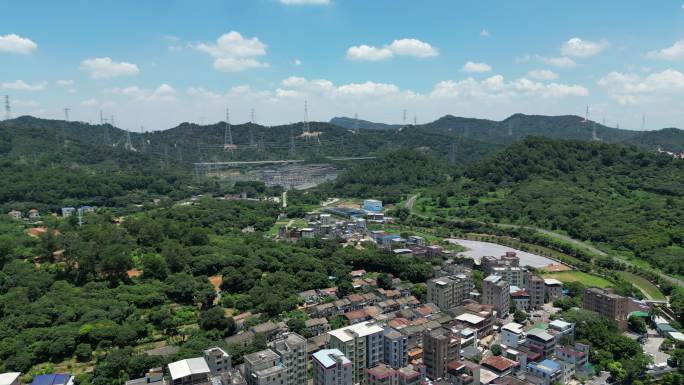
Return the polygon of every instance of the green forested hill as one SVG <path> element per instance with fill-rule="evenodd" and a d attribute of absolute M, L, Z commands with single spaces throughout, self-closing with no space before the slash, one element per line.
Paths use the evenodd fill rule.
<path fill-rule="evenodd" d="M 680 274 L 684 273 L 684 162 L 665 155 L 658 155 L 631 147 L 593 142 L 557 141 L 541 138 L 529 138 L 511 146 L 489 159 L 468 168 L 465 173 L 466 179 L 459 194 L 478 197 L 467 204 L 458 204 L 455 198 L 449 210 L 450 215 L 480 218 L 497 222 L 528 224 L 544 228 L 561 230 L 575 238 L 603 244 L 638 256 L 667 271 Z"/>
<path fill-rule="evenodd" d="M 643 132 L 631 138 L 627 139 L 624 143 L 631 144 L 650 149 L 661 149 L 673 152 L 684 152 L 684 130 L 673 128 L 665 128 L 660 130 Z"/>

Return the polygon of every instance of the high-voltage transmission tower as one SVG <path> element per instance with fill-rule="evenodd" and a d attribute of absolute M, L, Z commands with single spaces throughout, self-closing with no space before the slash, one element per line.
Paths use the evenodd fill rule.
<path fill-rule="evenodd" d="M 69 122 L 69 116 L 70 108 L 64 108 L 65 121 Z"/>
<path fill-rule="evenodd" d="M 406 124 L 407 118 L 407 110 L 405 109 L 403 109 L 402 123 L 405 127 Z"/>
<path fill-rule="evenodd" d="M 233 140 L 232 136 L 232 132 L 230 123 L 230 119 L 229 108 L 226 108 L 226 123 L 224 133 L 224 150 L 231 150 L 231 152 L 234 148 Z"/>
<path fill-rule="evenodd" d="M 641 130 L 642 131 L 644 131 L 646 126 L 646 118 L 645 113 L 643 116 L 642 114 Z"/>
<path fill-rule="evenodd" d="M 11 111 L 10 100 L 9 95 L 5 95 L 5 120 L 7 120 L 11 119 Z"/>
<path fill-rule="evenodd" d="M 135 151 L 135 149 L 132 144 L 130 133 L 130 131 L 126 130 L 126 135 L 125 140 L 126 138 L 125 144 L 125 148 L 126 150 Z"/>
<path fill-rule="evenodd" d="M 356 112 L 354 115 L 354 134 L 359 134 L 359 126 L 358 115 Z"/>
<path fill-rule="evenodd" d="M 596 122 L 593 122 L 592 136 L 592 140 L 596 141 L 600 140 L 597 134 Z"/>

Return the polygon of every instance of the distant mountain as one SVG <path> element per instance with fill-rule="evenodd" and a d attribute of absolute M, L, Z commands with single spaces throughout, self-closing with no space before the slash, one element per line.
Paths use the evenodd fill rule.
<path fill-rule="evenodd" d="M 380 130 L 397 129 L 403 126 L 399 124 L 394 124 L 378 123 L 360 119 L 356 119 L 347 117 L 334 117 L 328 123 L 349 129 L 354 129 L 358 127 L 359 129 L 376 130 Z"/>
<path fill-rule="evenodd" d="M 641 132 L 610 127 L 592 121 L 586 122 L 582 117 L 571 115 L 551 116 L 515 114 L 502 121 L 460 117 L 449 115 L 444 116 L 432 122 L 415 126 L 419 130 L 437 132 L 447 132 L 460 138 L 467 138 L 490 144 L 507 145 L 529 136 L 540 136 L 557 139 L 593 140 L 593 131 L 595 126 L 597 138 L 603 142 L 629 144 L 652 150 L 660 147 L 665 150 L 672 151 L 684 151 L 684 131 L 670 128 L 656 131 Z M 394 125 L 364 121 L 360 121 L 359 127 L 398 128 L 402 125 Z M 342 117 L 332 119 L 331 123 L 343 126 L 348 128 L 353 127 L 354 119 Z"/>
<path fill-rule="evenodd" d="M 654 149 L 660 149 L 673 152 L 684 152 L 684 130 L 673 128 L 664 128 L 664 129 L 653 131 L 640 132 L 635 136 L 624 141 L 624 143 L 636 145 L 643 148 Z"/>

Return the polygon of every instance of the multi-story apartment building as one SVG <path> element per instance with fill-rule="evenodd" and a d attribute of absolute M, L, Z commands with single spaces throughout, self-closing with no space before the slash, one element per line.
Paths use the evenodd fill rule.
<path fill-rule="evenodd" d="M 420 372 L 416 371 L 411 365 L 396 369 L 381 363 L 369 369 L 368 370 L 368 385 L 419 385 L 422 379 Z"/>
<path fill-rule="evenodd" d="M 369 322 L 362 322 L 328 332 L 329 340 L 328 347 L 332 349 L 338 349 L 348 358 L 352 361 L 353 367 L 353 380 L 354 384 L 367 384 L 367 368 L 374 366 L 383 359 L 383 328 Z"/>
<path fill-rule="evenodd" d="M 491 305 L 497 313 L 497 318 L 504 318 L 509 314 L 510 296 L 510 285 L 502 276 L 496 275 L 490 275 L 484 279 L 482 287 L 483 291 L 481 302 L 484 304 Z"/>
<path fill-rule="evenodd" d="M 544 279 L 538 276 L 528 272 L 525 279 L 525 289 L 530 297 L 529 302 L 529 306 L 530 310 L 538 310 L 542 309 L 545 302 L 545 284 Z"/>
<path fill-rule="evenodd" d="M 445 311 L 459 306 L 463 301 L 467 299 L 474 286 L 472 274 L 462 273 L 453 275 L 431 279 L 427 283 L 427 301 L 435 304 L 441 309 Z"/>
<path fill-rule="evenodd" d="M 556 336 L 541 328 L 533 328 L 527 332 L 526 339 L 526 346 L 531 350 L 539 354 L 545 358 L 550 357 L 554 352 L 557 341 Z"/>
<path fill-rule="evenodd" d="M 496 266 L 491 269 L 491 275 L 495 275 L 502 276 L 509 284 L 511 286 L 523 287 L 524 285 L 525 271 L 521 267 L 505 265 L 506 266 Z"/>
<path fill-rule="evenodd" d="M 499 258 L 492 256 L 484 256 L 481 260 L 481 265 L 485 275 L 491 275 L 493 267 L 503 267 L 507 266 L 514 267 L 519 267 L 519 259 L 515 252 L 507 252 Z"/>
<path fill-rule="evenodd" d="M 387 327 L 383 333 L 383 348 L 384 362 L 395 369 L 406 365 L 408 361 L 408 337 L 392 328 Z"/>
<path fill-rule="evenodd" d="M 353 385 L 353 366 L 351 361 L 338 349 L 325 349 L 317 352 L 312 355 L 313 367 L 313 385 Z"/>
<path fill-rule="evenodd" d="M 204 351 L 204 358 L 211 372 L 212 373 L 219 374 L 228 372 L 232 370 L 232 360 L 230 355 L 222 349 L 218 347 L 214 347 Z"/>
<path fill-rule="evenodd" d="M 307 381 L 307 342 L 305 338 L 295 333 L 290 332 L 283 335 L 283 338 L 277 340 L 271 343 L 271 348 L 280 356 L 282 364 L 287 368 L 288 378 L 287 385 L 306 385 Z"/>
<path fill-rule="evenodd" d="M 561 281 L 555 279 L 547 278 L 549 279 L 544 279 L 545 283 L 545 295 L 547 301 L 552 302 L 556 299 L 562 297 L 562 291 L 563 285 Z"/>
<path fill-rule="evenodd" d="M 248 385 L 285 385 L 289 384 L 288 371 L 286 367 L 282 364 L 280 356 L 271 349 L 267 349 L 244 356 L 244 372 L 246 381 Z"/>
<path fill-rule="evenodd" d="M 427 372 L 427 376 L 433 380 L 446 377 L 448 364 L 452 361 L 460 358 L 460 340 L 459 336 L 451 332 L 451 330 L 442 328 L 431 330 L 426 330 L 423 335 L 423 362 L 426 367 Z"/>
<path fill-rule="evenodd" d="M 628 307 L 629 300 L 625 297 L 615 294 L 611 289 L 589 288 L 585 290 L 583 298 L 583 307 L 584 309 L 596 312 L 605 317 L 616 320 L 620 329 L 624 331 L 627 327 Z"/>

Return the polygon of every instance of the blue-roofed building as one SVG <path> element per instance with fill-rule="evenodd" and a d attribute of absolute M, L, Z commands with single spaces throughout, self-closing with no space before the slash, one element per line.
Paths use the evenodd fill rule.
<path fill-rule="evenodd" d="M 363 201 L 363 205 L 362 208 L 367 211 L 378 213 L 383 211 L 383 206 L 382 201 L 373 199 L 367 199 Z"/>
<path fill-rule="evenodd" d="M 537 384 L 542 385 L 549 385 L 557 381 L 559 381 L 562 376 L 562 370 L 559 362 L 550 359 L 546 359 L 540 362 L 531 362 L 527 364 L 527 375 L 534 377 L 539 381 L 533 381 Z"/>
<path fill-rule="evenodd" d="M 72 375 L 66 374 L 47 374 L 45 375 L 39 375 L 34 377 L 33 381 L 30 385 L 72 385 L 74 384 Z"/>

